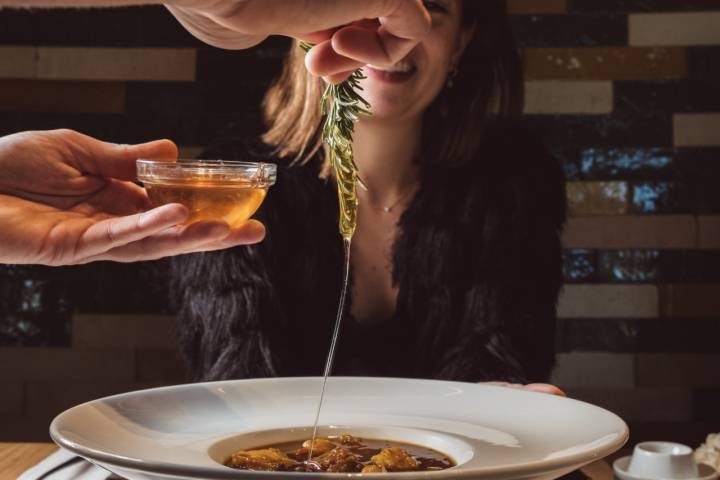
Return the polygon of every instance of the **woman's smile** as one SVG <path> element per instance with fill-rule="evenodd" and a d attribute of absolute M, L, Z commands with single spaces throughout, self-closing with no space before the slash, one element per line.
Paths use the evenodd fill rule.
<path fill-rule="evenodd" d="M 474 21 L 463 22 L 463 2 L 459 0 L 439 0 L 425 3 L 432 16 L 432 29 L 415 48 L 397 63 L 387 66 L 368 65 L 363 69 L 368 79 L 361 81 L 362 96 L 372 107 L 372 117 L 363 118 L 360 123 L 370 123 L 408 121 L 416 122 L 445 89 L 449 77 L 458 67 L 468 44 L 475 34 Z"/>
<path fill-rule="evenodd" d="M 389 67 L 380 67 L 372 65 L 368 65 L 363 69 L 365 74 L 370 78 L 383 82 L 392 83 L 403 83 L 411 79 L 417 72 L 417 68 L 409 59 L 405 59 Z"/>

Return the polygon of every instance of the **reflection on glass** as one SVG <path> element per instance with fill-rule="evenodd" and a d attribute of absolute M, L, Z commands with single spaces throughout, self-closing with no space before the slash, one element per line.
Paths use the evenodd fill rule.
<path fill-rule="evenodd" d="M 581 153 L 581 164 L 580 169 L 584 178 L 618 178 L 625 179 L 643 172 L 655 176 L 659 173 L 674 168 L 676 154 L 675 150 L 661 149 L 606 149 L 588 148 Z"/>
<path fill-rule="evenodd" d="M 565 282 L 587 282 L 592 281 L 595 274 L 595 251 L 584 249 L 572 249 L 563 252 L 563 265 Z"/>
<path fill-rule="evenodd" d="M 656 250 L 618 250 L 614 251 L 604 251 L 599 253 L 599 269 L 603 281 L 623 283 L 652 283 L 657 281 L 658 277 L 658 263 L 660 252 Z"/>
<path fill-rule="evenodd" d="M 62 268 L 53 269 L 46 267 L 24 266 L 0 266 L 0 346 L 68 346 L 70 342 L 71 318 L 72 308 L 67 298 L 69 282 L 63 276 L 67 270 Z"/>

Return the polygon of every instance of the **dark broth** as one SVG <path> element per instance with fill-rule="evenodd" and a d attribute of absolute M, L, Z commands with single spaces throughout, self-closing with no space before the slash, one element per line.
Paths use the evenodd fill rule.
<path fill-rule="evenodd" d="M 247 451 L 236 452 L 224 463 L 228 467 L 245 470 L 253 470 L 294 472 L 298 471 L 359 473 L 366 467 L 383 465 L 387 470 L 379 470 L 373 473 L 408 471 L 428 471 L 445 470 L 457 464 L 447 455 L 426 447 L 394 441 L 348 437 L 350 441 L 344 442 L 339 439 L 344 437 L 332 437 L 328 438 L 338 447 L 330 451 L 316 447 L 318 453 L 313 455 L 312 461 L 308 462 L 309 449 L 302 446 L 304 441 L 296 441 L 274 444 Z M 376 462 L 372 459 L 383 452 L 388 453 L 387 448 L 402 459 L 412 458 L 415 464 L 414 468 L 385 461 Z M 254 454 L 259 452 L 265 452 L 273 458 L 260 461 L 250 461 Z M 318 442 L 328 439 L 319 438 Z M 276 460 L 283 457 L 282 461 Z M 263 455 L 258 455 L 258 459 Z"/>

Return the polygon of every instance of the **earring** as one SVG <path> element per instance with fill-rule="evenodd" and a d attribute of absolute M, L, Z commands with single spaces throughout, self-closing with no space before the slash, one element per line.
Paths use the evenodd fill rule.
<path fill-rule="evenodd" d="M 448 77 L 447 84 L 447 88 L 449 89 L 453 89 L 455 85 L 455 80 L 457 77 L 459 73 L 458 67 L 454 67 L 451 71 Z"/>

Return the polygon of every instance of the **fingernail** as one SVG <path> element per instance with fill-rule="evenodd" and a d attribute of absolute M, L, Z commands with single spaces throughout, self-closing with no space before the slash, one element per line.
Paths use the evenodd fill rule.
<path fill-rule="evenodd" d="M 126 146 L 129 148 L 137 149 L 151 147 L 160 144 L 160 142 L 164 142 L 166 140 L 160 139 L 156 140 L 154 140 L 142 143 L 136 144 L 131 144 Z"/>
<path fill-rule="evenodd" d="M 261 223 L 255 220 L 251 220 L 241 226 L 232 230 L 227 240 L 230 244 L 239 245 L 244 245 L 258 243 L 264 239 L 266 231 L 265 226 Z"/>
<path fill-rule="evenodd" d="M 246 227 L 247 231 L 254 237 L 264 237 L 266 230 L 262 223 L 253 221 L 249 223 Z"/>
<path fill-rule="evenodd" d="M 173 160 L 177 155 L 177 148 L 172 141 L 165 139 L 161 139 L 133 145 L 128 145 L 127 148 L 131 151 L 133 155 L 140 156 L 151 156 L 153 157 L 161 153 L 163 158 L 155 158 L 155 160 Z"/>
<path fill-rule="evenodd" d="M 246 243 L 252 242 L 253 243 L 257 243 L 263 240 L 265 236 L 266 232 L 265 226 L 261 223 L 256 221 L 250 221 L 244 228 L 244 238 Z"/>

